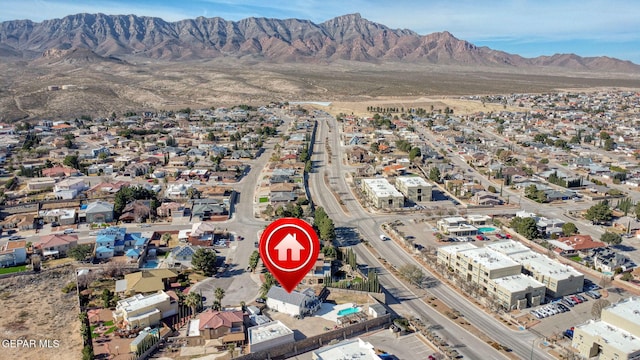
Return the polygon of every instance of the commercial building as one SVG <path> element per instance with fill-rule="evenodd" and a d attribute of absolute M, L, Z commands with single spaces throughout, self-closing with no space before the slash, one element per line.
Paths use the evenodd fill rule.
<path fill-rule="evenodd" d="M 465 236 L 476 235 L 478 232 L 478 228 L 470 224 L 469 224 L 468 220 L 462 217 L 448 217 L 437 221 L 436 225 L 438 230 L 443 233 L 453 236 Z"/>
<path fill-rule="evenodd" d="M 279 321 L 272 321 L 267 323 L 251 327 L 248 330 L 248 340 L 249 352 L 257 352 L 266 350 L 287 344 L 295 342 L 293 331 Z"/>
<path fill-rule="evenodd" d="M 601 360 L 614 360 L 640 359 L 640 298 L 632 297 L 610 306 L 602 310 L 600 320 L 591 320 L 584 324 L 575 327 L 572 342 L 572 346 L 577 349 L 580 355 L 586 358 L 592 358 L 596 357 Z"/>
<path fill-rule="evenodd" d="M 115 323 L 123 322 L 126 327 L 130 329 L 135 328 L 143 328 L 159 324 L 162 319 L 177 314 L 178 310 L 178 301 L 163 291 L 159 291 L 158 293 L 150 295 L 144 295 L 140 294 L 118 301 L 116 308 L 112 313 Z"/>
<path fill-rule="evenodd" d="M 423 178 L 416 176 L 405 176 L 401 177 L 397 177 L 395 180 L 395 185 L 398 190 L 408 199 L 415 202 L 427 201 L 431 201 L 432 193 L 432 186 L 423 179 Z"/>
<path fill-rule="evenodd" d="M 530 277 L 522 274 L 522 266 L 504 254 L 488 248 L 480 248 L 468 242 L 454 245 L 438 248 L 437 257 L 438 263 L 445 265 L 464 280 L 477 285 L 491 297 L 495 298 L 505 309 L 519 309 L 539 305 L 545 297 L 545 285 Z"/>
<path fill-rule="evenodd" d="M 362 190 L 369 201 L 373 203 L 377 208 L 394 209 L 398 209 L 404 207 L 404 196 L 385 179 L 379 178 L 372 178 L 368 179 L 362 179 Z"/>
<path fill-rule="evenodd" d="M 582 291 L 584 282 L 584 275 L 571 267 L 560 263 L 546 256 L 533 251 L 520 243 L 512 240 L 507 240 L 487 245 L 487 247 L 506 255 L 514 261 L 522 265 L 523 273 L 531 276 L 536 280 L 544 284 L 547 289 L 547 295 L 552 298 L 560 297 Z"/>

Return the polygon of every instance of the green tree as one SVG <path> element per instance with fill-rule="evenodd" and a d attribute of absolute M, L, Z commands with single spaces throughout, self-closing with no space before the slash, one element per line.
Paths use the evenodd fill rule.
<path fill-rule="evenodd" d="M 532 240 L 539 237 L 539 235 L 536 224 L 536 220 L 533 218 L 528 218 L 514 217 L 510 223 L 510 227 L 512 228 L 521 235 L 525 237 L 530 240 Z"/>
<path fill-rule="evenodd" d="M 420 148 L 416 147 L 413 147 L 409 152 L 409 159 L 412 163 L 416 157 L 420 157 L 421 156 L 421 152 Z"/>
<path fill-rule="evenodd" d="M 78 245 L 71 248 L 67 251 L 67 255 L 78 261 L 83 261 L 87 259 L 92 253 L 94 247 L 90 244 L 80 244 L 82 245 Z"/>
<path fill-rule="evenodd" d="M 411 264 L 406 264 L 402 266 L 398 269 L 401 276 L 408 280 L 410 283 L 419 287 L 421 286 L 426 277 L 425 273 L 423 272 L 421 268 L 415 265 Z"/>
<path fill-rule="evenodd" d="M 578 230 L 575 224 L 570 222 L 566 222 L 568 223 L 563 224 L 562 229 L 563 234 L 566 236 L 569 236 L 578 233 Z"/>
<path fill-rule="evenodd" d="M 71 155 L 67 155 L 63 160 L 63 164 L 65 165 L 79 170 L 80 168 L 79 158 L 78 155 L 73 154 Z"/>
<path fill-rule="evenodd" d="M 603 201 L 589 208 L 585 214 L 584 218 L 593 222 L 591 223 L 598 224 L 612 220 L 612 211 L 609 207 L 608 202 Z"/>
<path fill-rule="evenodd" d="M 65 134 L 64 139 L 65 140 L 64 145 L 66 148 L 70 149 L 74 148 L 75 143 L 74 145 L 75 136 L 72 134 Z"/>
<path fill-rule="evenodd" d="M 259 252 L 256 250 L 254 250 L 249 259 L 249 264 L 248 266 L 252 273 L 254 272 L 258 265 L 259 264 L 260 256 Z"/>
<path fill-rule="evenodd" d="M 615 143 L 613 139 L 611 138 L 609 138 L 604 141 L 604 145 L 603 146 L 604 150 L 610 151 L 614 149 L 615 145 Z"/>
<path fill-rule="evenodd" d="M 217 287 L 214 291 L 214 295 L 217 301 L 221 303 L 225 295 L 225 290 L 219 287 Z"/>
<path fill-rule="evenodd" d="M 216 254 L 213 250 L 209 249 L 202 248 L 198 248 L 194 254 L 193 254 L 191 263 L 193 267 L 196 271 L 200 271 L 206 276 L 210 276 L 214 274 L 216 270 L 216 264 L 217 258 Z"/>
<path fill-rule="evenodd" d="M 439 168 L 436 167 L 432 167 L 429 172 L 429 179 L 434 182 L 439 183 L 441 178 L 441 174 Z"/>
<path fill-rule="evenodd" d="M 185 297 L 184 301 L 184 305 L 190 307 L 192 312 L 192 315 L 195 315 L 197 310 L 202 306 L 202 297 L 199 293 L 193 292 L 191 292 Z"/>
<path fill-rule="evenodd" d="M 108 289 L 104 289 L 101 295 L 101 299 L 103 302 L 103 307 L 105 308 L 109 308 L 113 299 L 113 293 Z"/>
<path fill-rule="evenodd" d="M 605 232 L 605 233 L 601 235 L 600 240 L 605 243 L 612 245 L 617 245 L 621 243 L 622 243 L 622 238 L 619 234 L 610 232 Z"/>

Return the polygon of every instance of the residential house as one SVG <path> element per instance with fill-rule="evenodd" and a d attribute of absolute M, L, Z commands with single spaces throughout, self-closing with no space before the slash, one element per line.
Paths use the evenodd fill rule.
<path fill-rule="evenodd" d="M 1 224 L 3 228 L 16 228 L 20 230 L 34 230 L 36 223 L 37 214 L 33 213 L 22 213 L 20 214 L 15 214 L 7 216 Z"/>
<path fill-rule="evenodd" d="M 247 330 L 249 352 L 254 353 L 267 350 L 295 342 L 294 332 L 283 324 L 279 321 L 271 321 L 251 327 Z"/>
<path fill-rule="evenodd" d="M 245 339 L 245 323 L 246 315 L 241 311 L 217 311 L 210 309 L 200 314 L 199 319 L 198 329 L 201 337 L 208 340 L 215 339 L 219 339 L 223 345 L 233 343 L 240 345 L 244 343 Z"/>
<path fill-rule="evenodd" d="M 156 210 L 158 217 L 182 217 L 184 213 L 184 207 L 181 203 L 173 202 L 165 202 L 160 205 Z"/>
<path fill-rule="evenodd" d="M 150 200 L 134 200 L 126 205 L 122 212 L 121 217 L 120 215 L 119 220 L 125 223 L 129 223 L 133 222 L 140 223 L 145 222 L 151 213 L 150 204 Z"/>
<path fill-rule="evenodd" d="M 151 270 L 145 270 L 133 273 L 126 274 L 123 280 L 117 280 L 115 288 L 116 292 L 127 296 L 139 293 L 146 294 L 151 293 L 155 293 L 162 290 L 166 290 L 170 288 L 172 283 L 176 282 L 178 275 L 174 270 L 168 269 L 153 269 Z"/>
<path fill-rule="evenodd" d="M 192 224 L 191 230 L 189 234 L 188 240 L 192 245 L 209 246 L 213 246 L 213 241 L 215 237 L 215 232 L 217 228 L 214 222 L 198 222 Z"/>
<path fill-rule="evenodd" d="M 193 185 L 189 183 L 173 183 L 168 185 L 165 194 L 166 197 L 172 199 L 182 199 L 187 198 L 189 193 L 189 189 L 193 187 Z"/>
<path fill-rule="evenodd" d="M 178 314 L 178 299 L 172 297 L 164 291 L 160 291 L 150 295 L 137 294 L 131 297 L 118 301 L 115 309 L 112 314 L 115 323 L 123 326 L 128 329 L 149 327 L 158 325 L 162 319 Z"/>
<path fill-rule="evenodd" d="M 490 206 L 501 205 L 502 201 L 497 194 L 491 192 L 485 191 L 479 191 L 474 194 L 473 198 L 473 202 L 478 205 Z"/>
<path fill-rule="evenodd" d="M 553 234 L 558 235 L 563 233 L 562 228 L 566 221 L 559 219 L 555 219 L 539 218 L 536 223 L 537 228 L 539 233 L 547 237 L 551 237 Z"/>
<path fill-rule="evenodd" d="M 555 246 L 554 251 L 558 254 L 565 257 L 576 256 L 586 257 L 592 249 L 603 248 L 607 246 L 605 243 L 593 240 L 590 235 L 582 235 L 578 234 L 565 237 L 561 237 L 556 240 L 551 240 L 547 241 L 552 245 Z"/>
<path fill-rule="evenodd" d="M 26 240 L 21 240 L 17 241 L 9 241 L 0 246 L 0 267 L 9 267 L 19 265 L 26 263 L 27 256 L 26 245 Z"/>
<path fill-rule="evenodd" d="M 620 268 L 630 260 L 622 254 L 613 250 L 613 249 L 606 247 L 601 248 L 596 248 L 592 250 L 591 258 L 593 259 L 593 264 L 595 268 L 599 271 L 606 273 L 613 273 Z"/>
<path fill-rule="evenodd" d="M 62 234 L 52 234 L 40 237 L 40 242 L 34 246 L 37 252 L 46 257 L 51 256 L 56 257 L 62 257 L 66 256 L 68 250 L 73 247 L 77 246 L 78 239 L 78 235 Z"/>
<path fill-rule="evenodd" d="M 269 309 L 288 314 L 295 317 L 301 317 L 311 315 L 317 311 L 321 304 L 314 292 L 311 288 L 307 289 L 302 292 L 296 291 L 295 290 L 290 293 L 287 292 L 281 287 L 273 285 L 267 293 L 267 301 L 266 303 Z"/>
<path fill-rule="evenodd" d="M 309 285 L 323 284 L 325 279 L 329 276 L 331 276 L 331 261 L 325 258 L 324 254 L 319 253 L 313 268 L 308 272 L 303 281 L 304 284 Z"/>
<path fill-rule="evenodd" d="M 29 191 L 33 191 L 50 190 L 54 188 L 55 184 L 55 179 L 51 178 L 47 178 L 43 177 L 44 178 L 36 178 L 32 179 L 27 182 L 27 188 Z"/>
<path fill-rule="evenodd" d="M 83 218 L 84 214 L 84 222 L 91 223 L 108 223 L 113 221 L 113 216 L 114 204 L 107 202 L 98 200 L 93 202 L 88 203 L 85 209 L 81 209 L 79 216 L 79 218 Z"/>
<path fill-rule="evenodd" d="M 209 220 L 213 217 L 220 216 L 228 214 L 226 207 L 223 203 L 199 203 L 194 205 L 191 212 L 192 216 L 192 219 L 196 218 L 202 221 Z"/>
<path fill-rule="evenodd" d="M 42 169 L 42 176 L 44 177 L 59 178 L 64 177 L 68 177 L 74 175 L 78 173 L 78 170 L 71 168 L 59 166 L 54 166 L 54 167 Z"/>
<path fill-rule="evenodd" d="M 54 189 L 54 194 L 56 198 L 63 199 L 73 199 L 80 193 L 88 188 L 85 183 L 83 179 L 77 178 L 68 178 L 61 181 L 55 184 Z"/>
<path fill-rule="evenodd" d="M 189 244 L 184 245 L 180 245 L 173 248 L 171 250 L 165 261 L 171 266 L 183 266 L 189 268 L 191 267 L 191 261 L 193 256 L 198 248 Z"/>
<path fill-rule="evenodd" d="M 56 223 L 60 225 L 71 225 L 75 224 L 76 220 L 76 209 L 52 209 L 50 210 L 43 210 L 39 212 L 39 214 L 43 221 L 50 224 Z"/>

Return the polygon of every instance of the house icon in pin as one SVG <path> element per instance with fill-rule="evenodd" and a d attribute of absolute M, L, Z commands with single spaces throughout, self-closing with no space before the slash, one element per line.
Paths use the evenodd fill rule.
<path fill-rule="evenodd" d="M 274 248 L 278 253 L 278 261 L 288 261 L 288 252 L 291 251 L 291 261 L 300 261 L 300 253 L 304 248 L 297 240 L 295 234 L 288 233 Z"/>

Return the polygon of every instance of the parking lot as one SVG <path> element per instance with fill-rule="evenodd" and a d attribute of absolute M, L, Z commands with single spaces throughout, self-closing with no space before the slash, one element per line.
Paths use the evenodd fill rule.
<path fill-rule="evenodd" d="M 587 300 L 577 304 L 572 307 L 565 305 L 570 311 L 551 313 L 543 318 L 539 319 L 539 323 L 532 328 L 547 337 L 552 337 L 557 334 L 561 336 L 562 332 L 574 326 L 580 325 L 593 318 L 592 311 L 596 299 L 588 296 L 583 292 L 579 294 Z M 625 292 L 617 288 L 609 288 L 606 290 L 598 290 L 602 297 L 599 300 L 605 300 L 613 304 L 628 296 Z M 523 312 L 535 310 L 544 309 L 550 306 L 550 304 L 546 304 L 534 308 L 523 310 Z M 565 296 L 563 299 L 569 298 Z"/>

